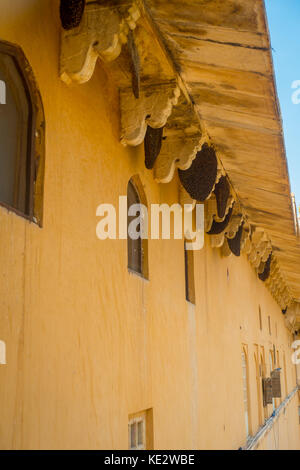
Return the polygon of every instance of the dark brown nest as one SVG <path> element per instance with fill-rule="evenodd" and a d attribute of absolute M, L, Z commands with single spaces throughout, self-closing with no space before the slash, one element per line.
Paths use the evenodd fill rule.
<path fill-rule="evenodd" d="M 84 12 L 85 4 L 85 0 L 60 0 L 60 15 L 62 27 L 66 30 L 69 30 L 79 26 Z"/>
<path fill-rule="evenodd" d="M 227 178 L 223 175 L 220 180 L 216 186 L 214 191 L 216 198 L 218 214 L 218 217 L 222 219 L 225 215 L 227 206 L 227 202 L 230 195 L 230 187 Z"/>
<path fill-rule="evenodd" d="M 210 235 L 216 235 L 221 233 L 225 230 L 229 223 L 232 215 L 233 210 L 233 206 L 229 211 L 227 215 L 224 220 L 225 221 L 219 222 L 217 222 L 214 220 L 210 230 L 207 233 Z"/>
<path fill-rule="evenodd" d="M 228 239 L 228 244 L 231 251 L 235 256 L 239 257 L 241 253 L 241 240 L 243 231 L 244 221 L 240 226 L 234 238 L 232 239 Z"/>
<path fill-rule="evenodd" d="M 266 260 L 264 271 L 258 275 L 259 279 L 264 282 L 269 278 L 270 272 L 271 263 L 272 257 L 272 253 L 271 253 L 267 261 Z"/>
<path fill-rule="evenodd" d="M 161 149 L 163 132 L 163 128 L 153 128 L 148 125 L 144 141 L 145 161 L 145 165 L 147 169 L 152 169 L 159 154 Z"/>
<path fill-rule="evenodd" d="M 217 175 L 217 158 L 214 149 L 206 144 L 204 144 L 201 150 L 197 154 L 190 168 L 186 170 L 178 170 L 181 183 L 186 190 L 193 199 L 199 201 L 205 201 L 210 194 L 214 187 Z"/>
<path fill-rule="evenodd" d="M 287 306 L 286 308 L 282 310 L 282 314 L 285 315 L 287 311 Z"/>
<path fill-rule="evenodd" d="M 128 34 L 128 48 L 131 59 L 131 65 L 132 83 L 132 87 L 133 93 L 136 99 L 140 98 L 139 97 L 140 89 L 140 59 L 139 55 L 134 39 L 133 32 L 130 30 Z"/>

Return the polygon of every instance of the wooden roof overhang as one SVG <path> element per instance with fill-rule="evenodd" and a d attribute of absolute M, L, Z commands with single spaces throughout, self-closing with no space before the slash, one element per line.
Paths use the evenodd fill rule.
<path fill-rule="evenodd" d="M 165 183 L 171 180 L 175 171 L 179 168 L 182 201 L 194 201 L 195 195 L 184 182 L 191 177 L 187 172 L 203 171 L 203 159 L 208 155 L 207 146 L 214 149 L 218 165 L 211 163 L 213 183 L 200 193 L 205 195 L 207 233 L 211 234 L 212 246 L 220 247 L 224 255 L 228 254 L 228 248 L 238 244 L 237 254 L 241 251 L 248 255 L 249 260 L 283 309 L 300 299 L 300 243 L 291 194 L 280 113 L 276 91 L 269 36 L 263 0 L 149 0 L 98 1 L 87 3 L 80 25 L 62 32 L 61 77 L 66 83 L 87 81 L 92 74 L 98 57 L 119 86 L 122 131 L 121 140 L 124 145 L 139 145 L 145 138 L 146 166 L 153 169 L 154 177 L 158 182 Z M 222 214 L 218 213 L 219 194 L 226 194 L 226 202 Z M 217 191 L 219 181 L 224 187 L 225 179 L 229 182 L 231 192 Z"/>

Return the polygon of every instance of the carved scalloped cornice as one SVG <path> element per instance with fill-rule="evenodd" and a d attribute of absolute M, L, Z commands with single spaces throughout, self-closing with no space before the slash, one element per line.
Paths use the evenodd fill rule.
<path fill-rule="evenodd" d="M 205 202 L 206 215 L 205 220 L 205 231 L 208 232 L 211 230 L 214 221 L 218 223 L 220 223 L 224 221 L 233 205 L 235 201 L 235 200 L 232 194 L 231 193 L 227 201 L 224 217 L 220 218 L 218 215 L 217 203 L 216 198 L 214 193 L 212 193 L 210 198 L 207 200 Z"/>
<path fill-rule="evenodd" d="M 215 235 L 210 235 L 210 243 L 213 248 L 220 248 L 222 257 L 226 257 L 231 255 L 231 251 L 227 243 L 227 239 L 233 239 L 243 223 L 243 230 L 241 240 L 241 253 L 248 255 L 248 259 L 258 275 L 264 271 L 269 258 L 272 253 L 272 245 L 270 240 L 265 231 L 259 228 L 253 229 L 242 209 L 239 204 L 236 204 L 231 220 L 229 224 L 222 233 Z M 271 294 L 279 305 L 282 310 L 292 303 L 292 299 L 289 290 L 280 270 L 276 257 L 273 255 L 271 261 L 270 273 L 265 283 Z M 216 210 L 216 203 L 215 196 L 213 195 L 205 203 L 205 231 L 209 232 L 215 216 Z"/>
<path fill-rule="evenodd" d="M 243 222 L 245 217 L 242 212 L 241 209 L 238 204 L 235 204 L 233 213 L 229 224 L 226 230 L 226 237 L 229 239 L 234 239 L 240 227 Z"/>
<path fill-rule="evenodd" d="M 175 173 L 176 169 L 185 170 L 189 168 L 204 144 L 210 140 L 201 127 L 199 122 L 191 105 L 186 99 L 183 93 L 182 93 L 177 105 L 173 109 L 170 117 L 164 130 L 164 138 L 160 153 L 158 156 L 153 169 L 154 179 L 160 183 L 167 183 L 171 181 Z"/>

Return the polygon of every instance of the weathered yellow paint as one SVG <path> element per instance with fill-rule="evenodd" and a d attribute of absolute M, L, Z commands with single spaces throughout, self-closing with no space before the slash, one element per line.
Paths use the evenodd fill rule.
<path fill-rule="evenodd" d="M 243 407 L 241 350 L 247 344 L 249 365 L 251 432 L 255 433 L 259 426 L 259 416 L 254 352 L 264 347 L 268 374 L 268 355 L 274 343 L 282 365 L 284 352 L 286 359 L 287 391 L 282 380 L 284 398 L 296 385 L 295 367 L 290 360 L 292 338 L 285 326 L 281 311 L 244 256 L 240 258 L 221 258 L 219 251 L 210 249 L 208 238 L 203 250 L 194 254 L 196 307 L 185 302 L 184 256 L 183 241 L 149 240 L 149 282 L 127 272 L 127 241 L 101 241 L 96 238 L 96 207 L 103 202 L 118 204 L 118 195 L 125 195 L 128 181 L 132 175 L 139 174 L 149 203 L 178 203 L 178 183 L 175 179 L 168 185 L 156 185 L 151 173 L 144 168 L 143 148 L 124 148 L 119 142 L 118 92 L 99 63 L 90 82 L 69 88 L 58 78 L 59 35 L 58 0 L 20 0 L 1 0 L 0 37 L 21 46 L 34 71 L 44 104 L 46 121 L 46 163 L 44 197 L 44 224 L 42 229 L 0 207 L 0 337 L 7 345 L 7 365 L 0 365 L 0 449 L 126 449 L 128 444 L 127 424 L 129 415 L 145 410 L 153 409 L 154 449 L 224 448 L 236 449 L 246 441 Z M 297 415 L 298 400 L 296 396 L 276 429 L 279 448 L 300 448 L 300 428 Z M 272 432 L 260 446 L 267 449 L 274 446 Z M 263 329 L 259 329 L 258 305 L 261 305 Z M 271 315 L 272 335 L 268 333 L 267 315 Z"/>

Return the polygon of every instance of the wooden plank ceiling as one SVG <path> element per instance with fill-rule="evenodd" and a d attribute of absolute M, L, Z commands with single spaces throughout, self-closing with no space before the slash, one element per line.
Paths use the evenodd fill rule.
<path fill-rule="evenodd" d="M 273 247 L 288 285 L 295 299 L 300 299 L 300 246 L 299 239 L 296 235 L 281 119 L 276 91 L 268 30 L 263 0 L 173 0 L 168 2 L 164 0 L 147 0 L 146 4 L 176 69 L 183 80 L 201 121 L 204 125 L 216 148 L 229 177 L 252 223 L 266 229 L 272 241 Z"/>

